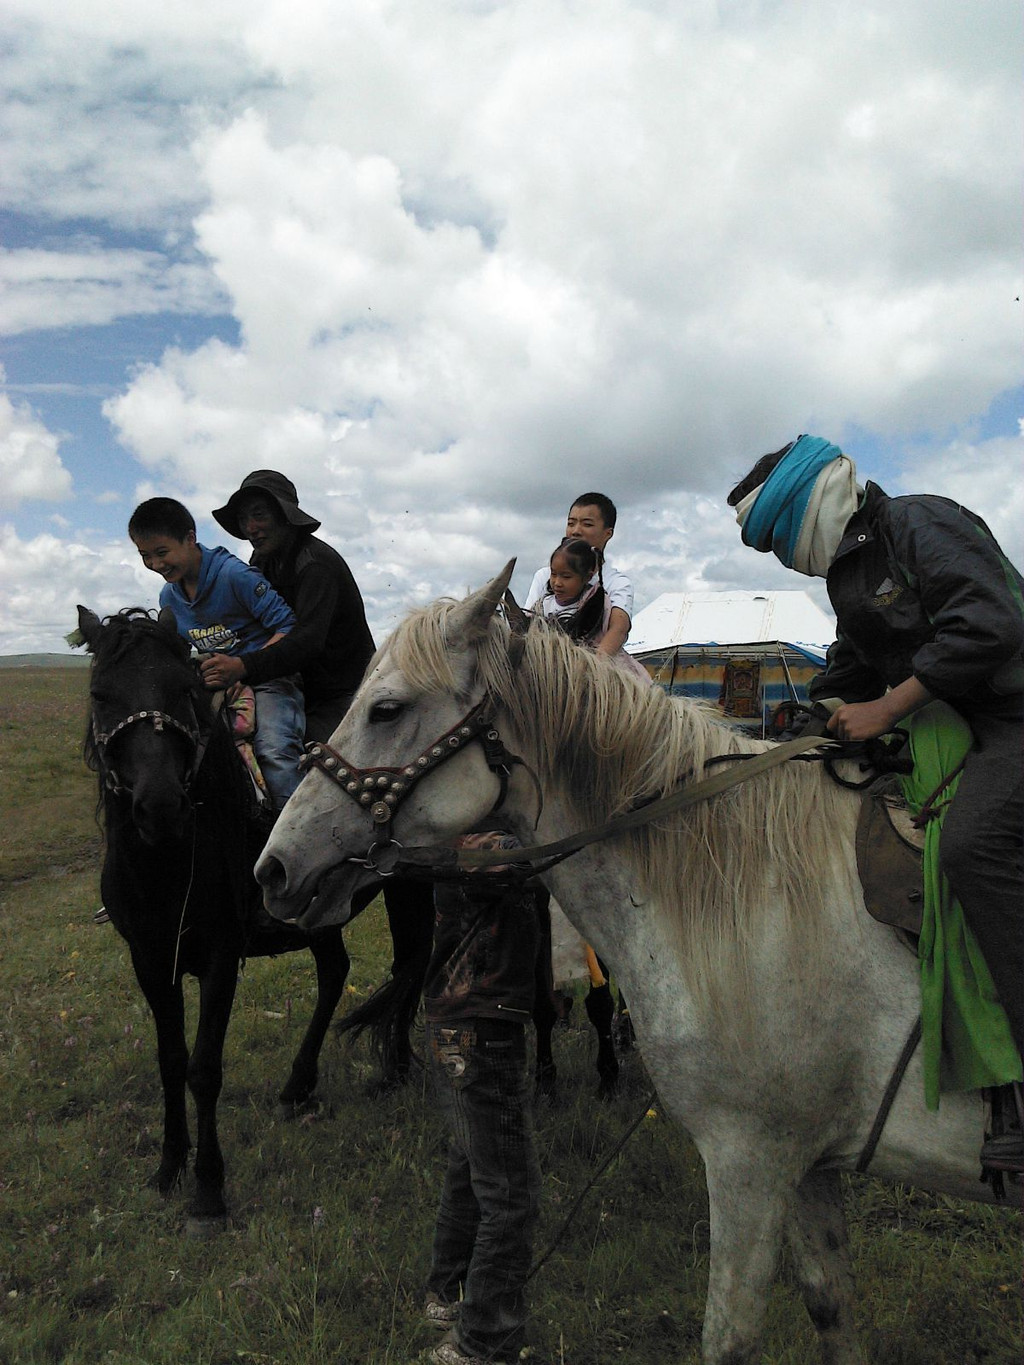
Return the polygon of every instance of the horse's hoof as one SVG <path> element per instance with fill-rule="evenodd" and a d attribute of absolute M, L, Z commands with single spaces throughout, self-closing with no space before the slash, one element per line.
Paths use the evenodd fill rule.
<path fill-rule="evenodd" d="M 314 1115 L 319 1113 L 322 1107 L 320 1099 L 315 1095 L 311 1095 L 303 1099 L 280 1099 L 277 1106 L 277 1114 L 280 1119 L 287 1122 L 298 1120 L 309 1115 Z"/>
<path fill-rule="evenodd" d="M 146 1183 L 147 1187 L 154 1190 L 162 1196 L 166 1198 L 173 1194 L 183 1181 L 185 1172 L 185 1167 L 177 1167 L 171 1170 L 161 1166 Z"/>
<path fill-rule="evenodd" d="M 376 1100 L 386 1098 L 402 1089 L 408 1081 L 408 1071 L 388 1073 L 367 1086 L 366 1093 L 369 1098 Z"/>
<path fill-rule="evenodd" d="M 226 1230 L 228 1221 L 226 1213 L 221 1215 L 208 1215 L 190 1214 L 186 1221 L 186 1234 L 190 1239 L 207 1241 L 215 1238 Z"/>

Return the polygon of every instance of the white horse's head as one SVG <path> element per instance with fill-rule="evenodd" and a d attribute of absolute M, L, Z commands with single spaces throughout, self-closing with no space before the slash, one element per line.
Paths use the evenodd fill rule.
<path fill-rule="evenodd" d="M 374 855 L 390 837 L 405 845 L 444 842 L 467 830 L 494 808 L 501 783 L 488 766 L 481 746 L 471 741 L 448 748 L 447 739 L 484 699 L 485 688 L 478 675 L 478 651 L 493 634 L 492 621 L 512 574 L 514 559 L 490 584 L 460 602 L 442 603 L 443 637 L 433 651 L 416 642 L 416 621 L 428 612 L 436 619 L 439 605 L 412 614 L 375 657 L 345 719 L 332 736 L 322 767 L 313 766 L 281 814 L 256 869 L 268 911 L 279 919 L 299 922 L 308 929 L 347 921 L 352 892 L 375 878 Z M 441 764 L 433 752 L 441 739 L 447 741 Z M 374 811 L 390 800 L 392 808 L 374 821 Z"/>

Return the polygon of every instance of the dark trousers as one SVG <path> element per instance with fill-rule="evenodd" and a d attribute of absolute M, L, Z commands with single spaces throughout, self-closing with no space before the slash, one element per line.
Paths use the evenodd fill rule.
<path fill-rule="evenodd" d="M 523 1024 L 477 1019 L 449 1025 L 428 1024 L 432 1080 L 451 1132 L 448 1163 L 439 1204 L 427 1290 L 446 1302 L 457 1302 L 461 1288 L 463 1299 L 452 1338 L 464 1354 L 497 1361 L 514 1361 L 524 1340 L 526 1317 L 525 1287 L 539 1207 L 540 1173 L 535 1151 Z"/>
<path fill-rule="evenodd" d="M 987 963 L 1018 1048 L 1024 1053 L 1024 726 L 1018 721 L 973 714 L 969 720 L 976 739 L 959 780 L 958 791 L 945 817 L 940 843 L 940 863 Z"/>

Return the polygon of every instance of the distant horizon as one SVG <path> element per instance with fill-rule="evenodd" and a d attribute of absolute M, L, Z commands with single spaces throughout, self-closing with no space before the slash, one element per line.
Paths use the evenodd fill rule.
<path fill-rule="evenodd" d="M 36 667 L 88 667 L 92 656 L 68 655 L 42 652 L 44 653 L 33 653 L 0 655 L 0 669 L 6 669 Z"/>

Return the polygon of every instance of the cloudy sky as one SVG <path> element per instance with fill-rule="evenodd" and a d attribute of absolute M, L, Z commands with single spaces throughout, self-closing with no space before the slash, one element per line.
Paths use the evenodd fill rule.
<path fill-rule="evenodd" d="M 464 0 L 3 0 L 0 451 L 0 653 L 61 650 L 79 601 L 101 612 L 155 600 L 160 580 L 142 568 L 124 530 L 136 501 L 158 493 L 182 498 L 196 514 L 202 542 L 231 544 L 208 515 L 256 467 L 284 469 L 357 575 L 378 637 L 414 602 L 481 583 L 515 553 L 520 594 L 560 536 L 567 502 L 586 487 L 606 490 L 621 506 L 613 558 L 635 578 L 638 608 L 664 590 L 812 586 L 741 544 L 723 495 L 756 457 L 804 431 L 831 437 L 889 492 L 940 491 L 982 512 L 1019 564 L 1024 560 L 1021 460 L 1018 5 L 998 0 Z"/>

